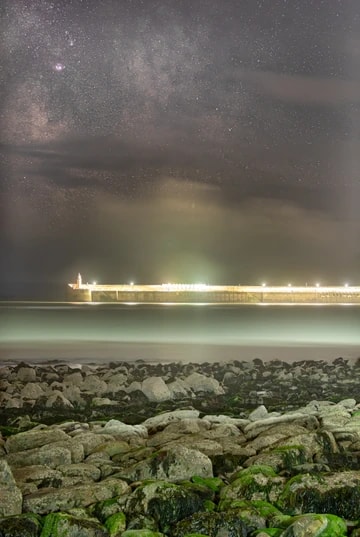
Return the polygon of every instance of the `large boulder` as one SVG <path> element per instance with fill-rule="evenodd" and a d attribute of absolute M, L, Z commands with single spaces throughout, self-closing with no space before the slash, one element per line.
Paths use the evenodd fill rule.
<path fill-rule="evenodd" d="M 171 399 L 171 393 L 168 387 L 164 381 L 161 377 L 150 377 L 145 379 L 142 383 L 142 388 L 141 386 L 142 391 L 149 401 L 154 402 L 162 402 Z"/>
<path fill-rule="evenodd" d="M 25 431 L 11 436 L 6 440 L 5 448 L 8 453 L 13 453 L 36 448 L 62 440 L 70 440 L 70 437 L 66 433 L 59 429 L 51 428 L 45 428 L 45 429 Z"/>
<path fill-rule="evenodd" d="M 149 479 L 153 479 L 177 482 L 189 479 L 195 475 L 203 477 L 213 477 L 212 463 L 209 457 L 197 450 L 180 445 L 176 446 L 161 450 L 154 455 L 121 471 L 119 475 L 127 479 L 134 481 Z"/>
<path fill-rule="evenodd" d="M 189 388 L 196 393 L 200 392 L 211 393 L 215 395 L 221 395 L 225 393 L 219 382 L 214 378 L 206 376 L 196 372 L 194 372 L 184 379 L 184 381 Z"/>
<path fill-rule="evenodd" d="M 194 513 L 203 509 L 203 501 L 191 488 L 161 481 L 150 483 L 146 483 L 140 486 L 128 497 L 124 510 L 126 514 L 127 520 L 131 521 L 136 515 L 144 515 L 155 520 L 160 530 L 166 532 L 178 521 L 193 514 Z"/>
<path fill-rule="evenodd" d="M 40 514 L 46 514 L 58 511 L 67 511 L 75 507 L 86 507 L 94 503 L 121 495 L 129 491 L 128 484 L 119 479 L 108 478 L 98 483 L 91 483 L 58 489 L 45 489 L 35 493 L 24 496 L 23 507 L 24 511 Z"/>

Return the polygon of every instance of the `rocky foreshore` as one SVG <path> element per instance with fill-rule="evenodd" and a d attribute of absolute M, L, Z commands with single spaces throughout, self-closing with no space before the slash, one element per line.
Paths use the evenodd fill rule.
<path fill-rule="evenodd" d="M 116 364 L 76 367 L 60 363 L 44 366 L 12 365 L 0 367 L 2 431 L 0 439 L 0 537 L 182 537 L 200 535 L 211 537 L 360 537 L 360 405 L 356 400 L 358 366 L 339 359 L 331 364 L 312 362 L 289 365 L 282 362 L 262 363 L 259 359 L 251 363 L 234 362 L 226 364 Z M 298 406 L 294 395 L 294 385 L 298 391 Z"/>

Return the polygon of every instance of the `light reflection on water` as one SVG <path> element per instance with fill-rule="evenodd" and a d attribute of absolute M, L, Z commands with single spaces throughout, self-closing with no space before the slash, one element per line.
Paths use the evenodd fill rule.
<path fill-rule="evenodd" d="M 0 360 L 36 358 L 47 359 L 117 359 L 182 360 L 186 361 L 263 358 L 300 359 L 319 358 L 332 360 L 338 356 L 353 358 L 360 356 L 360 307 L 356 305 L 327 305 L 267 305 L 247 306 L 194 304 L 190 305 L 164 304 L 160 305 L 81 303 L 4 303 L 0 304 Z"/>

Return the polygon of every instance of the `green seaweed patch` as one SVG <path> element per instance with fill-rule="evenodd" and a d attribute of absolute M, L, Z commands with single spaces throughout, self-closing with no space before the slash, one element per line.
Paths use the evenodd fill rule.
<path fill-rule="evenodd" d="M 277 475 L 273 468 L 271 466 L 267 465 L 253 465 L 245 469 L 242 469 L 234 473 L 231 477 L 231 481 L 232 483 L 239 478 L 242 477 L 246 476 L 251 475 L 261 474 L 268 477 L 274 477 Z"/>
<path fill-rule="evenodd" d="M 285 531 L 281 535 L 281 537 L 292 537 L 301 533 L 301 535 L 316 535 L 316 537 L 346 537 L 347 533 L 347 527 L 345 521 L 341 518 L 332 514 L 319 514 L 307 513 L 302 515 L 296 516 L 290 519 L 290 523 Z"/>
<path fill-rule="evenodd" d="M 223 481 L 223 480 L 218 477 L 213 477 L 205 478 L 198 476 L 193 476 L 191 479 L 193 483 L 194 483 L 205 486 L 205 487 L 209 488 L 216 493 L 225 485 Z"/>
<path fill-rule="evenodd" d="M 123 512 L 119 512 L 114 514 L 107 518 L 104 524 L 109 533 L 109 537 L 119 537 L 125 531 L 126 527 L 126 517 Z"/>
<path fill-rule="evenodd" d="M 71 534 L 77 534 L 81 535 L 82 530 L 91 530 L 96 532 L 99 537 L 104 537 L 107 533 L 106 529 L 100 524 L 100 522 L 89 519 L 80 519 L 67 513 L 58 512 L 56 513 L 50 513 L 45 517 L 44 524 L 40 537 L 67 537 Z"/>
<path fill-rule="evenodd" d="M 300 445 L 290 445 L 288 446 L 282 446 L 274 449 L 270 452 L 272 453 L 283 455 L 282 456 L 283 463 L 286 469 L 292 469 L 296 465 L 303 464 L 307 462 L 306 453 L 304 446 Z"/>
<path fill-rule="evenodd" d="M 258 530 L 256 530 L 252 533 L 253 537 L 257 537 L 256 536 L 261 534 L 264 535 L 264 534 L 269 536 L 270 537 L 282 537 L 282 532 L 284 531 L 280 528 L 262 528 Z"/>

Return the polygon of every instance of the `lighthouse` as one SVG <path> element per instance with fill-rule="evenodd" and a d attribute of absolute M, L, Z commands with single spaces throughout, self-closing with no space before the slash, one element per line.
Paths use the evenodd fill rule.
<path fill-rule="evenodd" d="M 82 277 L 80 273 L 78 273 L 77 280 L 77 288 L 81 289 L 82 287 Z"/>

